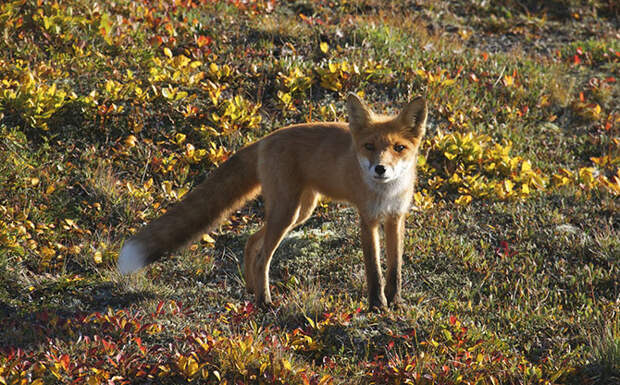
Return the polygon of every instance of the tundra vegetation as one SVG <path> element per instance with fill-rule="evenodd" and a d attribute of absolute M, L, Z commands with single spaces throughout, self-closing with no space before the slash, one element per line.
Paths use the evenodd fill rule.
<path fill-rule="evenodd" d="M 253 0 L 113 0 L 7 0 L 0 7 L 0 384 L 258 383 L 273 384 L 617 384 L 620 377 L 620 207 L 620 120 L 618 3 L 610 0 L 503 1 Z M 323 202 L 305 225 L 290 234 L 276 254 L 271 275 L 275 304 L 269 311 L 255 308 L 243 286 L 241 261 L 244 241 L 262 222 L 261 200 L 235 213 L 221 227 L 175 255 L 130 277 L 121 277 L 114 268 L 122 240 L 174 203 L 238 148 L 279 127 L 296 122 L 345 119 L 344 96 L 355 91 L 379 112 L 392 113 L 417 94 L 425 94 L 430 105 L 429 126 L 419 159 L 419 184 L 406 226 L 403 309 L 379 313 L 366 313 L 363 265 L 355 211 L 337 202 Z"/>

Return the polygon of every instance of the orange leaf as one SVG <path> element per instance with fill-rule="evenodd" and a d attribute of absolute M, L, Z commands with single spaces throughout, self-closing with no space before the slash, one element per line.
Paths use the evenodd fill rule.
<path fill-rule="evenodd" d="M 212 38 L 209 38 L 211 37 L 201 35 L 201 36 L 198 37 L 196 42 L 198 47 L 201 48 L 206 45 L 208 45 L 212 43 Z"/>
<path fill-rule="evenodd" d="M 70 357 L 66 354 L 65 354 L 61 356 L 59 361 L 62 366 L 65 370 L 66 372 L 69 368 L 70 361 Z"/>

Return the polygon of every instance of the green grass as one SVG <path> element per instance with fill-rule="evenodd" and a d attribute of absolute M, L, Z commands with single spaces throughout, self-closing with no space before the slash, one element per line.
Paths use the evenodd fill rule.
<path fill-rule="evenodd" d="M 43 1 L 19 0 L 0 5 L 0 237 L 0 383 L 193 383 L 340 384 L 615 384 L 620 377 L 619 358 L 620 271 L 618 83 L 620 56 L 612 1 L 506 2 L 379 2 L 374 0 L 325 2 L 217 1 L 124 1 L 96 5 L 83 0 Z M 263 207 L 260 199 L 236 213 L 207 238 L 130 277 L 121 277 L 114 267 L 122 241 L 173 203 L 237 148 L 287 124 L 307 121 L 345 119 L 344 98 L 348 92 L 361 92 L 377 112 L 393 113 L 416 94 L 426 94 L 430 107 L 428 134 L 422 149 L 418 192 L 406 225 L 403 310 L 366 313 L 365 281 L 356 210 L 328 200 L 280 246 L 270 269 L 274 308 L 258 309 L 252 305 L 241 274 L 244 242 L 262 223 Z"/>

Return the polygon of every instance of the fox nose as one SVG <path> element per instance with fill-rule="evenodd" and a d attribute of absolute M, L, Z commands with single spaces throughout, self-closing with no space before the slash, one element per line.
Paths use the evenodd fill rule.
<path fill-rule="evenodd" d="M 386 170 L 384 166 L 382 165 L 379 165 L 375 166 L 375 173 L 380 176 L 384 174 Z"/>

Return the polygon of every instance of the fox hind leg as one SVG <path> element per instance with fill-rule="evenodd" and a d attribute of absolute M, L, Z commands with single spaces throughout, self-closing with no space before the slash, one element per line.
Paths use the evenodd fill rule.
<path fill-rule="evenodd" d="M 311 190 L 307 190 L 302 193 L 300 201 L 300 207 L 298 216 L 295 223 L 292 227 L 296 227 L 300 225 L 310 218 L 317 204 L 319 198 L 319 194 Z"/>
<path fill-rule="evenodd" d="M 262 249 L 263 241 L 263 236 L 265 232 L 265 225 L 263 227 L 250 236 L 250 237 L 246 243 L 244 251 L 244 277 L 246 284 L 246 289 L 250 294 L 254 294 L 255 290 L 255 280 L 253 272 L 254 261 L 257 254 Z"/>
<path fill-rule="evenodd" d="M 244 259 L 244 274 L 246 282 L 246 288 L 251 295 L 257 292 L 255 288 L 257 276 L 261 276 L 258 272 L 260 266 L 255 268 L 256 264 L 255 259 L 262 249 L 264 244 L 264 238 L 268 225 L 266 224 L 249 238 L 245 246 Z M 307 190 L 302 193 L 299 201 L 299 208 L 295 216 L 294 224 L 288 228 L 291 229 L 305 222 L 311 215 L 318 201 L 319 195 L 313 191 Z M 282 237 L 287 233 L 288 229 L 284 233 Z M 277 244 L 274 248 L 274 253 L 277 246 Z"/>
<path fill-rule="evenodd" d="M 253 269 L 254 275 L 253 279 L 255 300 L 258 305 L 266 304 L 268 305 L 272 303 L 269 287 L 269 280 L 268 276 L 270 263 L 273 255 L 279 244 L 286 234 L 293 226 L 299 214 L 300 204 L 296 201 L 292 204 L 290 200 L 288 203 L 273 206 L 268 214 L 265 226 L 265 231 L 262 237 L 262 248 L 256 255 L 253 262 Z"/>

